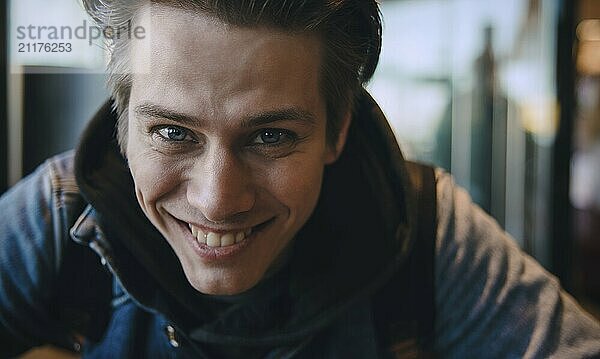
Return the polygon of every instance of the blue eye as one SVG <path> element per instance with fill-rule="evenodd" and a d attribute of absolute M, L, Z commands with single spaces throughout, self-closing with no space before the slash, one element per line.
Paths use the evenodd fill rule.
<path fill-rule="evenodd" d="M 275 129 L 270 128 L 266 129 L 263 129 L 255 133 L 252 143 L 256 145 L 270 145 L 274 146 L 294 143 L 297 140 L 298 136 L 294 133 L 290 131 L 282 129 Z"/>
<path fill-rule="evenodd" d="M 162 137 L 167 140 L 176 141 L 183 141 L 189 136 L 187 130 L 183 128 L 176 126 L 166 126 L 157 130 L 158 134 Z"/>
<path fill-rule="evenodd" d="M 285 135 L 282 131 L 278 130 L 271 129 L 267 129 L 262 131 L 256 139 L 261 141 L 257 143 L 274 144 L 279 142 L 280 141 L 282 136 L 286 136 Z"/>

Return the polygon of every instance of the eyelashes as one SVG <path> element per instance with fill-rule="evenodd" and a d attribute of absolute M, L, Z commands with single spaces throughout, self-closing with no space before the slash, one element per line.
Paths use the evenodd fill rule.
<path fill-rule="evenodd" d="M 262 128 L 251 133 L 245 141 L 243 147 L 251 151 L 271 157 L 279 157 L 293 152 L 295 147 L 305 139 L 293 131 L 287 129 L 277 128 Z M 197 135 L 187 128 L 175 125 L 159 125 L 149 129 L 149 134 L 159 145 L 173 149 L 182 149 L 203 144 Z"/>
<path fill-rule="evenodd" d="M 298 141 L 298 135 L 291 131 L 283 129 L 271 128 L 262 129 L 254 133 L 253 138 L 250 142 L 254 145 L 272 145 L 279 146 L 284 145 L 288 143 Z"/>
<path fill-rule="evenodd" d="M 170 126 L 162 126 L 154 128 L 151 132 L 158 136 L 161 139 L 165 141 L 179 142 L 188 141 L 196 141 L 192 137 L 189 130 L 179 126 L 168 125 Z"/>

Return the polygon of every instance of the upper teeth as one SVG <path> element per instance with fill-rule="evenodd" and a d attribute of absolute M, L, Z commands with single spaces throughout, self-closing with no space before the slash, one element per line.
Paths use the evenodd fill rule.
<path fill-rule="evenodd" d="M 242 241 L 251 234 L 251 229 L 247 229 L 242 231 L 236 231 L 224 233 L 221 234 L 212 232 L 205 231 L 189 223 L 189 227 L 193 236 L 194 236 L 199 243 L 208 245 L 210 247 L 223 247 L 232 245 L 238 243 Z"/>

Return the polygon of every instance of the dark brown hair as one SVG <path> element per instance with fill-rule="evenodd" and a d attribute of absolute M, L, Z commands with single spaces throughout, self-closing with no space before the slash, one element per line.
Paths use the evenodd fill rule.
<path fill-rule="evenodd" d="M 226 23 L 237 26 L 262 26 L 284 31 L 316 34 L 323 42 L 322 92 L 325 98 L 327 109 L 327 132 L 329 144 L 335 143 L 342 117 L 352 108 L 356 96 L 362 87 L 372 76 L 377 64 L 381 47 L 381 18 L 376 0 L 182 0 L 122 1 L 100 0 L 82 0 L 87 12 L 102 26 L 110 26 L 116 28 L 135 18 L 137 11 L 144 4 L 155 3 L 202 12 L 215 17 Z M 109 84 L 119 117 L 118 124 L 118 137 L 123 151 L 126 141 L 128 104 L 131 88 L 131 76 L 128 69 L 127 47 L 128 39 L 114 39 L 109 45 L 110 61 L 108 66 Z"/>

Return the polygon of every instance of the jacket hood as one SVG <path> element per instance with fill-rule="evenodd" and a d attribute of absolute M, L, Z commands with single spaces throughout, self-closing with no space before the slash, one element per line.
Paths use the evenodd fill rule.
<path fill-rule="evenodd" d="M 358 100 L 345 148 L 337 162 L 326 167 L 319 201 L 311 217 L 293 241 L 289 261 L 278 273 L 263 281 L 233 302 L 224 301 L 199 293 L 188 283 L 178 259 L 166 241 L 145 216 L 136 200 L 133 181 L 126 160 L 120 153 L 115 134 L 116 116 L 110 101 L 105 104 L 88 125 L 77 148 L 75 160 L 76 179 L 84 197 L 93 207 L 105 242 L 111 253 L 111 267 L 125 290 L 144 307 L 163 313 L 171 320 L 187 330 L 195 340 L 214 344 L 269 345 L 284 345 L 300 341 L 328 325 L 353 304 L 370 296 L 385 284 L 404 261 L 412 245 L 413 212 L 414 200 L 403 158 L 393 133 L 380 109 L 367 92 L 363 91 Z"/>

